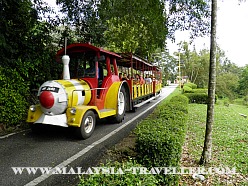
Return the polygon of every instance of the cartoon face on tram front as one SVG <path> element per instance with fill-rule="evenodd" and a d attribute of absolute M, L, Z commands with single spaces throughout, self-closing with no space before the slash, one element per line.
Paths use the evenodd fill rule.
<path fill-rule="evenodd" d="M 91 74 L 89 70 L 85 68 L 94 69 L 95 67 L 95 62 L 94 57 L 95 59 L 95 54 L 90 52 L 90 55 L 86 54 L 78 54 L 70 57 L 66 55 L 62 56 L 62 61 L 64 66 L 63 73 L 63 80 L 56 80 L 48 81 L 42 84 L 38 92 L 38 96 L 40 104 L 41 109 L 44 114 L 52 116 L 61 114 L 65 113 L 66 109 L 74 106 L 81 105 L 86 105 L 90 102 L 91 98 L 91 88 L 89 84 L 81 78 L 82 77 L 94 77 L 93 73 Z M 70 64 L 74 65 L 78 67 L 76 72 L 69 71 L 69 60 L 73 61 Z M 79 79 L 80 70 L 83 70 L 83 73 Z M 74 79 L 69 78 L 73 74 Z M 75 66 L 73 66 L 73 69 L 75 69 Z M 76 77 L 75 76 L 76 73 Z"/>
<path fill-rule="evenodd" d="M 68 107 L 72 107 L 78 105 L 87 105 L 91 99 L 91 93 L 89 85 L 84 81 L 82 80 L 51 80 L 53 81 L 48 81 L 42 84 L 38 92 L 38 96 L 42 112 L 46 115 L 56 115 L 63 114 Z"/>

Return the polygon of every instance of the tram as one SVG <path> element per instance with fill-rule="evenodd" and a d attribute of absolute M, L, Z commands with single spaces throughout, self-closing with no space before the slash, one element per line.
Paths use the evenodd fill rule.
<path fill-rule="evenodd" d="M 127 111 L 132 111 L 160 95 L 161 89 L 161 72 L 159 68 L 150 64 L 145 60 L 131 53 L 123 53 L 117 54 L 92 45 L 88 43 L 74 43 L 58 51 L 55 58 L 59 61 L 63 63 L 63 77 L 59 80 L 51 80 L 46 82 L 41 85 L 38 91 L 37 98 L 39 100 L 38 104 L 30 106 L 28 113 L 27 122 L 31 124 L 31 129 L 34 130 L 36 126 L 45 124 L 66 127 L 75 127 L 75 135 L 82 139 L 88 138 L 93 134 L 97 119 L 101 119 L 106 118 L 116 123 L 121 123 Z"/>

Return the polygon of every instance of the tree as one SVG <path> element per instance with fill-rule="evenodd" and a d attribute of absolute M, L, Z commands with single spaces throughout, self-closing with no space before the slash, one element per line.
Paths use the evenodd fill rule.
<path fill-rule="evenodd" d="M 163 65 L 162 66 L 163 72 L 162 71 L 163 76 L 163 80 L 165 83 L 168 79 L 169 80 L 173 83 L 177 76 L 177 72 L 178 73 L 176 68 L 178 65 L 178 60 L 172 56 L 168 54 L 168 55 L 165 56 L 165 58 L 166 62 L 161 64 Z"/>
<path fill-rule="evenodd" d="M 165 41 L 167 37 L 173 37 L 175 30 L 192 30 L 192 37 L 205 34 L 209 32 L 208 25 L 209 27 L 209 6 L 206 0 L 182 0 L 178 1 L 172 0 L 148 0 L 138 0 L 134 1 L 126 0 L 91 0 L 87 1 L 65 0 L 57 0 L 57 3 L 61 5 L 61 11 L 67 14 L 64 20 L 65 24 L 70 26 L 74 32 L 75 30 L 81 38 L 80 42 L 89 41 L 96 45 L 99 45 L 115 51 L 131 51 L 143 57 L 150 57 L 158 47 L 162 49 L 166 46 Z"/>
<path fill-rule="evenodd" d="M 189 44 L 186 42 L 180 42 L 179 45 L 181 46 L 180 57 L 180 61 L 183 75 L 188 76 L 189 81 L 198 85 L 198 87 L 206 87 L 208 83 L 208 70 L 205 70 L 209 68 L 209 51 L 206 49 L 202 49 L 198 54 L 196 51 L 195 46 L 192 52 L 189 47 Z M 177 51 L 175 54 L 177 57 L 179 54 Z"/>
<path fill-rule="evenodd" d="M 102 21 L 107 23 L 107 29 L 104 34 L 106 42 L 106 46 L 112 50 L 116 51 L 129 52 L 133 52 L 144 57 L 150 56 L 157 48 L 164 48 L 167 32 L 165 24 L 166 22 L 164 12 L 164 5 L 161 1 L 157 0 L 138 0 L 134 1 L 126 0 L 102 0 L 99 6 L 99 15 Z"/>
<path fill-rule="evenodd" d="M 82 1 L 74 0 L 56 0 L 57 4 L 61 6 L 60 12 L 61 12 L 66 15 L 61 19 L 61 21 L 64 26 L 68 27 L 69 30 L 74 33 L 76 39 L 78 40 L 75 42 L 90 42 L 96 45 L 102 46 L 105 42 L 104 37 L 104 32 L 106 29 L 106 23 L 102 23 L 102 19 L 99 18 L 98 7 L 100 1 L 98 0 L 87 0 L 89 1 L 81 0 Z"/>
<path fill-rule="evenodd" d="M 238 86 L 239 80 L 239 78 L 237 74 L 231 73 L 222 73 L 217 76 L 216 87 L 216 93 L 218 96 L 218 98 L 229 98 L 230 100 L 234 100 L 237 96 L 237 95 L 236 91 Z"/>
<path fill-rule="evenodd" d="M 175 31 L 178 30 L 182 31 L 184 30 L 188 30 L 190 31 L 190 35 L 192 39 L 196 37 L 207 35 L 209 34 L 210 30 L 209 31 L 210 21 L 210 8 L 209 1 L 207 0 L 164 0 L 168 8 L 166 11 L 167 17 L 166 16 L 167 23 L 166 23 L 168 30 L 168 37 L 173 39 Z"/>
<path fill-rule="evenodd" d="M 53 26 L 48 22 L 41 19 L 44 17 L 39 15 L 49 11 L 49 8 L 45 6 L 42 0 L 35 0 L 31 2 L 31 0 L 2 0 L 0 3 L 0 54 L 1 58 L 0 67 L 0 85 L 1 89 L 0 93 L 1 97 L 0 102 L 1 109 L 0 116 L 0 122 L 9 125 L 14 125 L 18 124 L 25 119 L 27 103 L 29 100 L 30 91 L 34 88 L 38 88 L 41 83 L 48 79 L 53 79 L 56 74 L 56 68 L 53 68 L 54 62 L 52 56 L 54 55 L 50 33 Z"/>
<path fill-rule="evenodd" d="M 1 19 L 0 24 L 1 29 L 0 32 L 0 52 L 2 60 L 1 61 L 1 65 L 6 66 L 10 66 L 15 67 L 13 62 L 10 61 L 19 57 L 19 56 L 28 55 L 25 50 L 27 49 L 27 45 L 26 38 L 29 37 L 30 32 L 35 25 L 37 21 L 38 16 L 36 10 L 32 8 L 32 4 L 31 1 L 27 0 L 20 1 L 16 0 L 2 0 L 1 3 L 0 15 Z"/>
<path fill-rule="evenodd" d="M 219 49 L 217 49 L 218 53 L 217 54 L 217 63 L 219 59 L 219 64 L 217 64 L 217 74 L 216 89 L 216 93 L 218 96 L 218 98 L 228 98 L 231 100 L 235 99 L 238 95 L 238 91 L 236 90 L 241 90 L 238 88 L 242 71 L 237 65 L 233 63 L 226 57 L 225 58 L 225 53 Z"/>
<path fill-rule="evenodd" d="M 239 82 L 238 89 L 240 94 L 246 96 L 248 95 L 248 83 L 247 85 L 248 79 L 248 65 L 247 65 L 243 68 L 242 72 Z"/>
<path fill-rule="evenodd" d="M 1 20 L 0 25 L 1 28 L 0 33 L 0 54 L 2 59 L 0 65 L 7 68 L 16 69 L 18 73 L 22 77 L 28 86 L 29 84 L 33 88 L 37 88 L 38 85 L 37 82 L 41 83 L 47 79 L 51 79 L 52 75 L 57 73 L 53 73 L 47 70 L 56 68 L 50 68 L 53 63 L 52 55 L 54 55 L 53 47 L 51 47 L 52 43 L 52 38 L 50 34 L 51 30 L 53 29 L 53 25 L 47 21 L 42 20 L 41 14 L 45 14 L 45 12 L 49 12 L 50 10 L 42 0 L 35 0 L 33 5 L 30 0 L 4 0 L 1 1 L 2 5 L 0 11 Z M 14 78 L 16 77 L 14 74 Z"/>
<path fill-rule="evenodd" d="M 207 114 L 206 127 L 204 145 L 202 153 L 200 160 L 200 164 L 205 164 L 209 163 L 211 159 L 212 149 L 212 126 L 214 122 L 214 113 L 215 95 L 216 75 L 216 35 L 217 15 L 217 0 L 212 0 L 212 5 L 211 10 L 212 8 L 211 17 L 211 35 L 210 56 L 210 61 L 209 74 L 208 97 Z"/>

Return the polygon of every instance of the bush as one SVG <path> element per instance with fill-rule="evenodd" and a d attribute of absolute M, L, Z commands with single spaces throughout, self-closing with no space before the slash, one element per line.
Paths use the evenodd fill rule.
<path fill-rule="evenodd" d="M 183 93 L 203 93 L 208 94 L 208 89 L 201 89 L 195 88 L 193 89 L 186 84 L 183 86 Z"/>
<path fill-rule="evenodd" d="M 208 94 L 208 89 L 204 89 L 196 88 L 198 89 L 193 89 L 193 93 L 203 93 Z"/>
<path fill-rule="evenodd" d="M 0 93 L 0 123 L 5 124 L 7 128 L 15 126 L 19 124 L 25 120 L 26 119 L 27 109 L 27 101 L 25 95 L 27 95 L 28 90 L 28 86 L 27 85 L 20 76 L 15 69 L 5 69 L 2 67 L 0 67 L 0 88 L 1 86 Z"/>
<path fill-rule="evenodd" d="M 202 93 L 185 93 L 184 95 L 188 97 L 190 103 L 206 104 L 208 103 L 208 94 Z"/>
<path fill-rule="evenodd" d="M 207 104 L 208 102 L 208 94 L 204 93 L 185 93 L 184 95 L 188 97 L 189 101 L 189 103 L 194 103 L 203 104 Z M 215 103 L 216 103 L 218 98 L 216 94 L 215 97 Z"/>
<path fill-rule="evenodd" d="M 16 126 L 17 125 L 21 123 L 26 119 L 27 109 L 27 103 L 25 98 L 19 93 L 14 90 L 8 89 L 0 89 L 0 96 L 1 94 L 0 101 L 0 123 L 1 123 L 5 124 L 7 128 Z"/>
<path fill-rule="evenodd" d="M 150 116 L 146 119 L 142 121 L 136 129 L 135 132 L 137 136 L 136 147 L 138 154 L 138 162 L 147 167 L 178 167 L 180 161 L 182 149 L 182 144 L 183 146 L 186 130 L 186 124 L 188 108 L 188 98 L 182 95 L 180 95 L 172 98 L 169 102 L 160 104 Z M 174 175 L 168 174 L 169 175 L 158 174 L 157 177 L 161 185 L 178 185 L 178 175 Z"/>
<path fill-rule="evenodd" d="M 193 83 L 189 82 L 187 83 L 185 83 L 184 86 L 187 86 L 193 89 L 196 89 L 197 87 L 197 85 Z"/>
<path fill-rule="evenodd" d="M 124 163 L 114 162 L 116 163 L 108 163 L 105 165 L 103 165 L 100 167 L 109 169 L 114 167 L 115 173 L 119 172 L 120 173 L 122 172 L 117 170 L 119 170 L 125 171 L 124 173 L 125 174 L 100 174 L 92 174 L 88 176 L 90 177 L 82 177 L 78 186 L 86 186 L 99 185 L 99 186 L 103 185 L 107 185 L 116 186 L 114 185 L 123 186 L 131 185 L 140 186 L 144 186 L 142 185 L 149 186 L 154 186 L 158 185 L 158 182 L 153 174 L 140 174 L 137 170 L 137 174 L 133 174 L 133 171 L 126 171 L 124 170 L 130 170 L 133 168 L 138 167 L 142 167 L 141 165 L 136 163 L 131 160 L 128 161 Z"/>
<path fill-rule="evenodd" d="M 183 93 L 193 93 L 193 89 L 190 87 L 186 85 L 184 85 L 183 88 Z"/>

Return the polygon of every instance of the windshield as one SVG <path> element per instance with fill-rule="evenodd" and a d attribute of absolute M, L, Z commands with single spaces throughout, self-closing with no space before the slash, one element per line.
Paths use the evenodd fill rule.
<path fill-rule="evenodd" d="M 82 53 L 84 54 L 79 54 L 71 56 L 70 57 L 70 69 L 71 77 L 74 78 L 95 77 L 96 73 L 94 72 L 96 72 L 95 68 L 96 68 L 95 64 L 97 60 L 96 55 L 92 53 Z"/>

